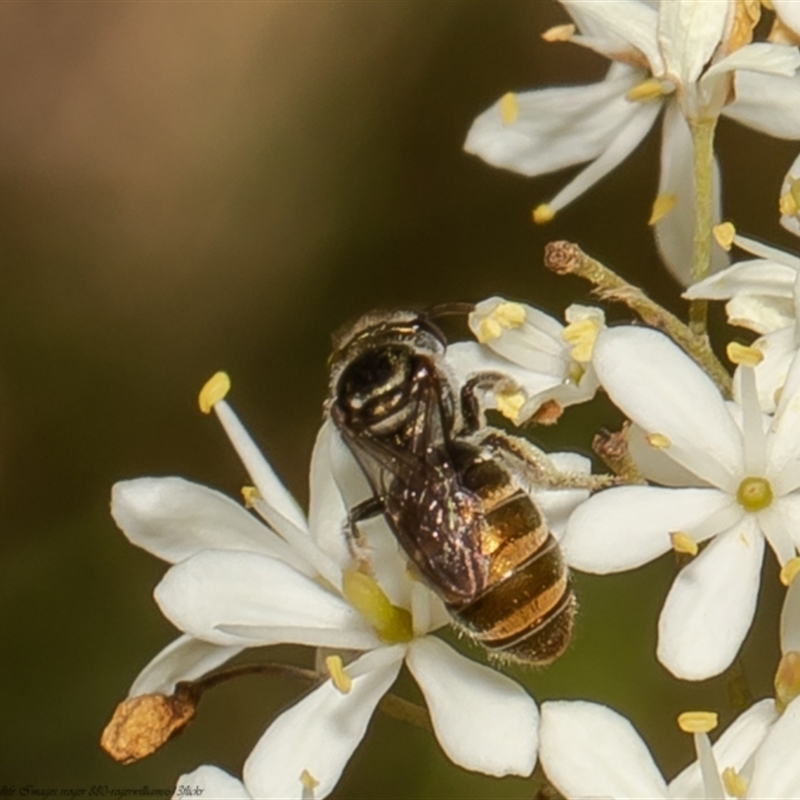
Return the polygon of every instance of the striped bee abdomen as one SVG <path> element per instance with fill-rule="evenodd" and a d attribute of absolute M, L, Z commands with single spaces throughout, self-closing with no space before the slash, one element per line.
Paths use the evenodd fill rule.
<path fill-rule="evenodd" d="M 557 541 L 547 529 L 539 510 L 529 496 L 510 481 L 508 473 L 492 461 L 481 461 L 462 472 L 464 483 L 483 501 L 485 522 L 482 549 L 488 563 L 488 576 L 484 590 L 467 604 L 448 608 L 459 623 L 477 642 L 498 655 L 531 664 L 548 664 L 562 654 L 570 640 L 575 609 L 575 599 Z"/>

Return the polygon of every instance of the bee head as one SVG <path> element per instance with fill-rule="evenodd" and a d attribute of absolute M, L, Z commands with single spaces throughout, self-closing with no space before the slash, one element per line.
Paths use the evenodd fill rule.
<path fill-rule="evenodd" d="M 383 428 L 402 425 L 413 410 L 411 401 L 418 388 L 418 382 L 423 373 L 437 372 L 437 358 L 445 351 L 444 335 L 427 319 L 411 312 L 384 314 L 374 312 L 363 317 L 335 337 L 331 366 L 330 405 L 336 405 L 351 429 Z"/>

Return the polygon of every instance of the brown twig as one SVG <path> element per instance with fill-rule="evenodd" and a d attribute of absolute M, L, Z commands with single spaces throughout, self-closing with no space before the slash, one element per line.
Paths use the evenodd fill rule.
<path fill-rule="evenodd" d="M 564 241 L 550 242 L 545 249 L 544 263 L 547 268 L 558 274 L 571 274 L 585 279 L 594 284 L 594 293 L 603 299 L 623 303 L 640 316 L 644 322 L 667 333 L 714 381 L 726 398 L 731 397 L 731 376 L 713 352 L 707 336 L 696 333 L 677 317 L 653 301 L 639 288 L 629 283 L 598 261 L 588 256 L 575 244 Z"/>

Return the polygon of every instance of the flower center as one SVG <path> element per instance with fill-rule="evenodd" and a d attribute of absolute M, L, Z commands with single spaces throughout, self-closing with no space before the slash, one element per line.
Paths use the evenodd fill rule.
<path fill-rule="evenodd" d="M 345 597 L 375 629 L 381 639 L 388 643 L 397 643 L 410 641 L 413 637 L 412 617 L 408 610 L 391 604 L 387 596 L 369 575 L 353 570 L 343 572 L 342 590 Z"/>
<path fill-rule="evenodd" d="M 767 507 L 772 503 L 774 496 L 770 483 L 765 479 L 761 477 L 747 477 L 740 484 L 737 490 L 736 495 L 737 500 L 744 509 L 749 512 L 756 512 L 762 510 Z"/>

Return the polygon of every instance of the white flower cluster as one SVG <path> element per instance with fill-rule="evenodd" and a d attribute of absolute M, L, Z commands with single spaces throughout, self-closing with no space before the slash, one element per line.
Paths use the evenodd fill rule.
<path fill-rule="evenodd" d="M 329 420 L 323 424 L 312 455 L 308 517 L 284 488 L 224 398 L 229 387 L 218 375 L 201 392 L 201 407 L 216 413 L 254 483 L 244 494 L 247 507 L 182 478 L 145 478 L 114 486 L 111 514 L 131 541 L 173 564 L 154 592 L 159 608 L 183 634 L 142 670 L 129 697 L 172 696 L 182 682 L 199 680 L 246 649 L 288 642 L 317 648 L 317 685 L 297 703 L 272 721 L 245 762 L 241 780 L 207 764 L 179 779 L 216 798 L 323 798 L 333 790 L 375 711 L 405 665 L 422 689 L 435 739 L 454 764 L 490 775 L 530 775 L 539 761 L 550 783 L 565 797 L 664 798 L 799 797 L 800 789 L 800 589 L 800 417 L 800 259 L 737 234 L 720 220 L 721 198 L 713 145 L 714 124 L 723 115 L 773 136 L 800 140 L 800 1 L 772 0 L 769 41 L 751 41 L 761 7 L 745 0 L 559 0 L 574 22 L 546 32 L 545 39 L 588 46 L 614 61 L 604 81 L 590 86 L 508 93 L 474 121 L 465 147 L 490 163 L 533 176 L 579 163 L 591 162 L 555 199 L 535 209 L 534 220 L 544 222 L 623 161 L 663 113 L 661 178 L 652 218 L 665 264 L 686 286 L 688 301 L 727 300 L 728 321 L 757 335 L 750 346 L 729 345 L 736 374 L 721 380 L 703 330 L 684 325 L 653 304 L 645 314 L 631 290 L 614 292 L 592 277 L 606 296 L 625 302 L 649 324 L 607 327 L 602 309 L 575 305 L 566 310 L 565 325 L 532 306 L 495 296 L 476 305 L 468 320 L 475 340 L 449 345 L 443 362 L 456 386 L 488 373 L 479 400 L 514 423 L 555 424 L 568 406 L 589 401 L 602 389 L 629 421 L 622 435 L 629 464 L 616 485 L 598 492 L 530 489 L 571 569 L 603 575 L 636 568 L 674 550 L 684 557 L 658 619 L 657 658 L 674 677 L 699 682 L 730 668 L 754 619 L 765 551 L 772 551 L 787 591 L 779 628 L 782 656 L 776 668 L 776 696 L 752 704 L 711 744 L 716 716 L 705 712 L 682 713 L 678 724 L 693 735 L 698 759 L 668 783 L 630 723 L 608 707 L 583 701 L 537 703 L 513 680 L 458 653 L 432 633 L 450 621 L 441 599 L 417 578 L 383 517 L 364 523 L 359 555 L 346 534 L 351 508 L 370 494 L 364 476 Z M 787 174 L 780 193 L 781 223 L 800 236 L 800 158 Z M 588 472 L 588 461 L 569 454 L 552 454 L 553 464 L 572 473 Z M 726 267 L 733 245 L 755 257 Z"/>

